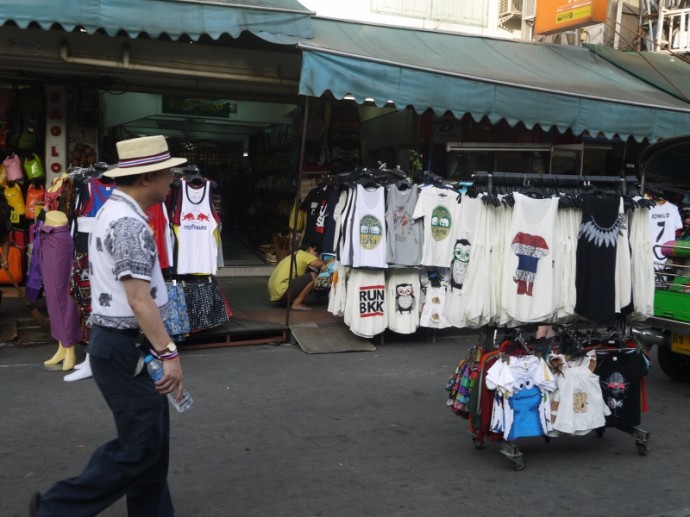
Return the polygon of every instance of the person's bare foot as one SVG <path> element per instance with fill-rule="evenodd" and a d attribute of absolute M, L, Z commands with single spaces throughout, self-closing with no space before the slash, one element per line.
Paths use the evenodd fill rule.
<path fill-rule="evenodd" d="M 292 311 L 311 311 L 312 309 L 313 308 L 303 305 L 295 305 L 291 306 L 291 308 Z"/>

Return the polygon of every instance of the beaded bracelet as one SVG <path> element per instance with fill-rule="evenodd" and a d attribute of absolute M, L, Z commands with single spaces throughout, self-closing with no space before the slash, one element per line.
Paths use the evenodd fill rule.
<path fill-rule="evenodd" d="M 162 354 L 158 357 L 163 361 L 170 360 L 174 359 L 178 357 L 179 353 L 178 351 L 177 351 L 165 354 Z"/>

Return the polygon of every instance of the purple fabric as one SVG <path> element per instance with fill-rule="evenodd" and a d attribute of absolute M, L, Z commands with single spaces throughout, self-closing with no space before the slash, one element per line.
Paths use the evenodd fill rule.
<path fill-rule="evenodd" d="M 79 309 L 70 294 L 70 281 L 73 259 L 74 243 L 67 226 L 55 227 L 44 225 L 40 232 L 41 243 L 39 252 L 41 272 L 43 279 L 48 314 L 50 319 L 51 335 L 65 347 L 69 347 L 82 340 L 82 335 Z"/>
<path fill-rule="evenodd" d="M 30 300 L 34 301 L 38 300 L 43 284 L 43 280 L 41 272 L 40 260 L 41 236 L 41 232 L 40 231 L 43 225 L 43 221 L 39 219 L 34 230 L 32 245 L 33 244 L 32 254 L 30 262 L 25 290 L 27 296 Z"/>

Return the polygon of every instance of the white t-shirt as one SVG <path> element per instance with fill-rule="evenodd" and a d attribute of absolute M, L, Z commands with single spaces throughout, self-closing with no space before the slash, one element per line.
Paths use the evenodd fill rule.
<path fill-rule="evenodd" d="M 420 193 L 413 215 L 414 219 L 424 218 L 423 223 L 423 249 L 421 265 L 448 268 L 452 257 L 455 243 L 452 237 L 454 232 L 453 225 L 457 224 L 459 218 L 460 206 L 457 200 L 458 194 L 451 190 L 432 186 L 424 189 Z"/>
<path fill-rule="evenodd" d="M 649 212 L 649 222 L 650 234 L 652 242 L 652 254 L 656 270 L 663 267 L 667 259 L 661 252 L 660 246 L 670 241 L 675 241 L 675 232 L 683 227 L 682 220 L 677 206 L 669 201 L 662 201 L 653 206 Z"/>
<path fill-rule="evenodd" d="M 419 326 L 420 318 L 420 308 L 421 304 L 419 271 L 415 269 L 406 268 L 388 270 L 386 281 L 386 308 L 388 327 L 391 331 L 401 334 L 413 334 Z"/>
<path fill-rule="evenodd" d="M 347 296 L 345 310 L 346 314 L 344 320 L 354 334 L 363 337 L 370 338 L 383 332 L 387 325 L 385 295 L 385 279 L 384 270 L 352 269 L 349 274 L 347 284 Z"/>

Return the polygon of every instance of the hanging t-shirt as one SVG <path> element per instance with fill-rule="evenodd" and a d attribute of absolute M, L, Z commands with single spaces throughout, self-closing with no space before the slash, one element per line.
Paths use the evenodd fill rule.
<path fill-rule="evenodd" d="M 624 349 L 620 351 L 600 350 L 597 354 L 597 367 L 595 371 L 599 375 L 604 399 L 612 413 L 606 417 L 606 425 L 626 430 L 641 423 L 641 378 L 647 374 L 649 368 L 643 355 L 635 349 L 628 350 Z"/>
<path fill-rule="evenodd" d="M 391 264 L 413 266 L 418 266 L 421 261 L 423 238 L 422 232 L 423 228 L 422 222 L 414 219 L 413 215 L 419 195 L 418 189 L 414 186 L 402 189 L 393 183 L 386 188 L 386 221 L 388 230 L 387 241 L 388 245 L 387 256 L 387 262 Z"/>
<path fill-rule="evenodd" d="M 361 337 L 370 338 L 383 332 L 387 326 L 385 295 L 385 275 L 383 270 L 352 269 L 349 274 L 347 284 L 347 297 L 345 311 L 346 315 L 344 319 L 346 324 L 350 327 L 351 332 Z"/>
<path fill-rule="evenodd" d="M 515 202 L 510 227 L 505 244 L 501 299 L 503 308 L 509 317 L 519 322 L 540 322 L 550 317 L 554 311 L 554 260 L 556 213 L 558 205 L 558 198 L 534 199 L 516 192 L 512 194 Z"/>
<path fill-rule="evenodd" d="M 610 322 L 615 316 L 615 287 L 616 249 L 622 222 L 619 212 L 619 196 L 607 194 L 582 194 L 582 220 L 578 240 L 576 267 L 576 313 L 596 323 Z"/>
<path fill-rule="evenodd" d="M 161 268 L 164 270 L 173 266 L 173 237 L 167 212 L 164 203 L 159 203 L 149 208 L 145 213 L 148 219 L 149 226 L 152 230 L 158 253 Z"/>
<path fill-rule="evenodd" d="M 336 244 L 337 229 L 336 228 L 337 223 L 334 217 L 335 211 L 338 207 L 340 192 L 337 188 L 331 188 L 329 192 L 329 197 L 327 203 L 326 224 L 320 251 L 323 253 L 335 253 L 337 249 Z"/>
<path fill-rule="evenodd" d="M 307 211 L 307 218 L 305 226 L 303 241 L 316 244 L 320 248 L 322 244 L 324 235 L 326 228 L 326 221 L 332 213 L 334 207 L 329 205 L 330 190 L 325 187 L 317 187 L 310 190 L 307 196 L 302 203 L 300 207 Z"/>
<path fill-rule="evenodd" d="M 391 331 L 401 334 L 412 334 L 418 329 L 420 318 L 420 289 L 419 270 L 406 268 L 389 270 L 387 274 L 386 285 L 386 308 L 388 327 Z"/>
<path fill-rule="evenodd" d="M 387 238 L 385 219 L 385 191 L 383 187 L 377 187 L 372 190 L 358 184 L 351 229 L 352 233 L 353 251 L 352 267 L 386 268 Z"/>
<path fill-rule="evenodd" d="M 554 390 L 556 386 L 555 380 L 544 360 L 535 356 L 528 355 L 524 356 L 509 356 L 507 361 L 497 361 L 487 372 L 485 382 L 488 389 L 496 389 L 500 396 L 493 410 L 492 422 L 497 424 L 491 430 L 495 432 L 502 432 L 505 440 L 512 440 L 522 437 L 542 436 L 552 430 L 549 414 L 550 410 L 546 393 Z"/>
<path fill-rule="evenodd" d="M 624 207 L 624 201 L 622 197 L 619 200 L 619 217 L 622 221 L 620 229 L 616 251 L 615 303 L 615 310 L 618 314 L 624 309 L 630 306 L 632 301 L 632 281 L 631 258 L 631 253 L 628 228 L 628 224 L 629 219 Z"/>
<path fill-rule="evenodd" d="M 178 245 L 176 270 L 178 274 L 199 274 L 214 275 L 217 271 L 217 242 L 215 232 L 218 225 L 214 216 L 211 201 L 211 188 L 206 180 L 201 187 L 195 188 L 183 180 L 181 192 L 182 198 L 180 208 L 180 222 L 177 232 Z"/>
<path fill-rule="evenodd" d="M 669 241 L 674 241 L 676 236 L 676 231 L 682 228 L 683 226 L 678 207 L 670 201 L 658 201 L 656 205 L 652 207 L 649 212 L 649 225 L 652 242 L 652 254 L 656 270 L 662 268 L 666 262 L 667 258 L 662 254 L 660 246 Z"/>
<path fill-rule="evenodd" d="M 475 242 L 475 235 L 481 212 L 483 203 L 480 198 L 463 197 L 460 207 L 459 216 L 453 227 L 454 232 L 453 237 L 454 243 L 453 254 L 449 264 L 450 274 L 450 282 L 445 307 L 445 316 L 449 323 L 456 327 L 467 327 L 467 303 L 482 303 L 478 300 L 469 300 L 465 295 L 466 290 L 465 285 L 468 279 L 472 247 Z"/>
<path fill-rule="evenodd" d="M 413 215 L 414 219 L 423 218 L 423 248 L 421 264 L 426 266 L 443 267 L 447 268 L 453 255 L 453 250 L 455 243 L 452 237 L 454 231 L 453 226 L 458 221 L 460 206 L 457 200 L 458 194 L 452 190 L 431 186 L 421 190 Z"/>
<path fill-rule="evenodd" d="M 357 189 L 353 188 L 347 188 L 347 194 L 341 216 L 341 220 L 340 241 L 338 258 L 344 266 L 351 266 L 353 259 L 353 233 L 351 229 L 354 223 L 354 211 L 356 200 Z"/>

